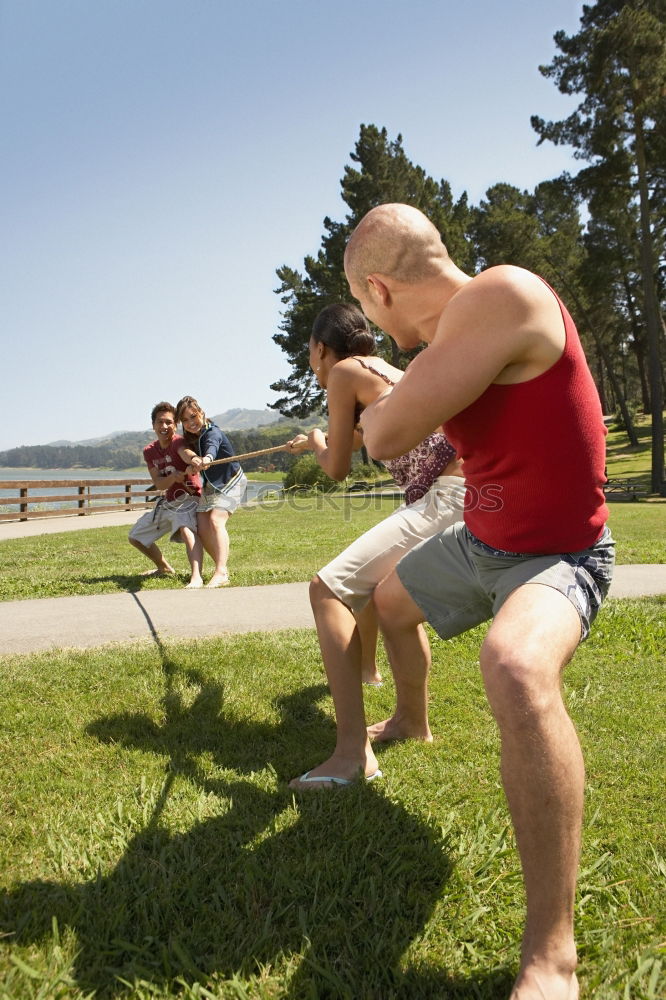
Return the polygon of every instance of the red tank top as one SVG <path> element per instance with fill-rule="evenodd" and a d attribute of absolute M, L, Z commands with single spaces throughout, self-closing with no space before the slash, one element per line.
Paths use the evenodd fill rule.
<path fill-rule="evenodd" d="M 467 489 L 465 522 L 472 533 L 492 547 L 512 552 L 549 554 L 580 551 L 596 542 L 608 517 L 603 490 L 605 479 L 605 429 L 599 398 L 573 320 L 556 295 L 564 321 L 566 341 L 562 357 L 546 371 L 529 381 L 511 385 L 491 384 L 477 400 L 446 423 L 444 429 L 462 461 Z"/>

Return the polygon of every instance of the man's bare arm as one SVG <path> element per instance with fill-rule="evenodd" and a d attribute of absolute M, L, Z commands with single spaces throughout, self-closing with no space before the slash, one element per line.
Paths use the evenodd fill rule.
<path fill-rule="evenodd" d="M 379 460 L 394 458 L 409 451 L 444 422 L 470 405 L 496 380 L 505 383 L 518 382 L 535 376 L 555 362 L 564 347 L 564 330 L 555 298 L 537 277 L 518 268 L 502 267 L 485 272 L 463 288 L 447 305 L 432 343 L 410 364 L 404 376 L 390 394 L 382 397 L 364 411 L 361 419 L 366 447 L 371 455 Z"/>

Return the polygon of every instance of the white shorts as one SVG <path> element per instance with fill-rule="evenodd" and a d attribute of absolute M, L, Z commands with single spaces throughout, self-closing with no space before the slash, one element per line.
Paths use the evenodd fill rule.
<path fill-rule="evenodd" d="M 196 517 L 199 497 L 191 496 L 179 501 L 168 501 L 160 497 L 155 503 L 153 508 L 142 515 L 129 532 L 129 538 L 148 547 L 168 533 L 172 542 L 183 542 L 180 532 L 180 527 L 188 527 L 195 533 L 197 529 Z"/>
<path fill-rule="evenodd" d="M 224 486 L 219 489 L 206 482 L 202 496 L 199 502 L 198 510 L 201 514 L 215 509 L 221 509 L 233 513 L 243 500 L 247 487 L 247 478 L 241 470 Z"/>
<path fill-rule="evenodd" d="M 354 612 L 361 612 L 368 602 L 376 586 L 396 565 L 401 558 L 423 540 L 439 533 L 463 518 L 466 491 L 463 478 L 456 476 L 440 476 L 424 497 L 410 505 L 403 505 L 385 519 L 363 534 L 318 573 L 319 577 L 338 598 Z"/>

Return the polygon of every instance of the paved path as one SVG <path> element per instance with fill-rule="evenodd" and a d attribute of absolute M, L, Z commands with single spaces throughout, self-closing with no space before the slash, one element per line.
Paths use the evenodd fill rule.
<path fill-rule="evenodd" d="M 159 637 L 163 639 L 193 638 L 244 632 L 314 627 L 306 582 L 241 588 L 231 587 L 213 591 L 163 590 L 31 600 L 0 602 L 0 654 L 30 653 L 63 647 L 84 649 L 111 643 Z M 0 523 L 0 539 L 113 524 L 132 524 L 138 515 L 134 513 L 102 514 L 85 517 L 52 518 L 25 522 Z M 610 596 L 615 598 L 647 596 L 666 593 L 666 564 L 617 566 Z"/>
<path fill-rule="evenodd" d="M 80 530 L 86 530 L 91 528 L 113 526 L 132 526 L 144 512 L 144 510 L 125 511 L 121 510 L 117 512 L 105 512 L 94 514 L 47 517 L 48 518 L 32 518 L 26 521 L 0 521 L 0 540 L 34 536 Z"/>

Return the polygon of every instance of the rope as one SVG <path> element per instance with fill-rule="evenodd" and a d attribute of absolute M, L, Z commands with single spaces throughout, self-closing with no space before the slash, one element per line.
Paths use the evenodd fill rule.
<path fill-rule="evenodd" d="M 288 444 L 286 443 L 281 445 L 271 447 L 243 454 L 226 457 L 212 461 L 207 468 L 213 466 L 247 459 L 280 451 L 287 450 Z"/>

